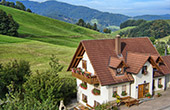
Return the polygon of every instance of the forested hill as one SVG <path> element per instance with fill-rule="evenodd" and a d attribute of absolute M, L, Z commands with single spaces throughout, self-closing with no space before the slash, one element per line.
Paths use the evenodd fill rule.
<path fill-rule="evenodd" d="M 72 5 L 67 3 L 61 2 L 54 0 L 52 0 L 44 2 L 41 3 L 27 0 L 5 0 L 8 1 L 13 1 L 13 2 L 17 1 L 21 1 L 26 7 L 31 9 L 34 13 L 45 16 L 71 23 L 75 24 L 80 18 L 84 20 L 86 22 L 88 22 L 92 24 L 96 23 L 99 29 L 102 30 L 107 27 L 113 30 L 118 28 L 120 24 L 129 19 L 143 19 L 147 20 L 166 19 L 170 19 L 170 15 L 145 15 L 133 17 L 124 15 L 122 14 L 117 14 L 105 12 L 103 12 L 93 9 L 87 7 L 81 6 Z M 115 27 L 116 26 L 118 27 Z"/>

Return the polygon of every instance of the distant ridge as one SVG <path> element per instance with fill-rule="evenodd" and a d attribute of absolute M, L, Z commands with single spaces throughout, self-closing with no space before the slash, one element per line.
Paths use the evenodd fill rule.
<path fill-rule="evenodd" d="M 100 30 L 107 27 L 110 28 L 116 26 L 118 26 L 123 22 L 129 19 L 142 19 L 149 20 L 166 19 L 170 19 L 170 15 L 169 14 L 163 15 L 147 15 L 135 16 L 133 17 L 121 14 L 116 14 L 107 12 L 103 12 L 83 6 L 79 6 L 73 5 L 66 3 L 53 0 L 48 1 L 39 3 L 39 2 L 30 1 L 26 0 L 6 0 L 15 2 L 16 1 L 20 1 L 28 8 L 29 8 L 35 13 L 45 16 L 71 23 L 75 23 L 81 18 L 87 22 L 92 23 L 97 23 Z"/>

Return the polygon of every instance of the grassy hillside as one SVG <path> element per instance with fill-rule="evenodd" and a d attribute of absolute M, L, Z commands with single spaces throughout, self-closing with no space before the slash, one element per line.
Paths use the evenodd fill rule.
<path fill-rule="evenodd" d="M 25 38 L 19 38 L 2 35 L 0 35 L 0 63 L 8 62 L 8 61 L 16 59 L 18 60 L 21 59 L 29 61 L 31 65 L 31 69 L 34 71 L 38 70 L 43 71 L 50 67 L 48 65 L 50 58 L 50 57 L 53 53 L 59 60 L 61 65 L 65 65 L 61 75 L 70 75 L 70 72 L 67 74 L 66 69 L 68 66 L 76 49 L 77 46 L 81 40 L 88 39 L 94 39 L 99 36 L 101 39 L 102 34 L 98 32 L 78 26 L 49 18 L 26 12 L 12 8 L 3 6 L 0 5 L 0 8 L 9 14 L 12 14 L 13 18 L 18 22 L 20 26 L 19 31 L 20 36 Z"/>
<path fill-rule="evenodd" d="M 29 36 L 28 39 L 32 39 L 41 41 L 46 42 L 52 43 L 54 44 L 65 45 L 69 46 L 76 47 L 79 41 L 85 39 L 94 39 L 93 36 L 94 35 L 99 34 L 101 33 L 92 30 L 75 25 L 67 23 L 57 20 L 49 18 L 35 14 L 26 12 L 12 8 L 4 6 L 0 6 L 0 8 L 8 13 L 12 14 L 13 17 L 20 25 L 19 31 L 18 31 L 21 37 Z M 66 41 L 68 42 L 65 42 Z M 68 43 L 69 42 L 71 43 Z"/>
<path fill-rule="evenodd" d="M 111 34 L 114 36 L 118 35 L 119 33 L 125 31 L 129 29 L 135 28 L 137 26 L 130 26 L 132 27 L 127 27 L 114 32 Z"/>
<path fill-rule="evenodd" d="M 59 60 L 60 64 L 64 66 L 64 68 L 62 72 L 61 71 L 62 76 L 69 75 L 70 75 L 70 72 L 66 72 L 66 70 L 71 60 L 76 48 L 66 47 L 68 46 L 62 46 L 46 43 L 41 42 L 32 40 L 29 40 L 21 38 L 17 38 L 8 36 L 0 35 L 0 63 L 4 63 L 15 59 L 20 60 L 18 59 L 29 61 L 31 65 L 31 69 L 35 72 L 37 70 L 43 71 L 50 67 L 49 66 L 48 64 L 50 60 L 51 55 L 54 54 Z"/>

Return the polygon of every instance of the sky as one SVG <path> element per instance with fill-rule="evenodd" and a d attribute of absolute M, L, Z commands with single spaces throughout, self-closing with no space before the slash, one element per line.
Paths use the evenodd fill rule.
<path fill-rule="evenodd" d="M 127 15 L 132 16 L 148 14 L 157 15 L 170 14 L 170 0 L 59 0 L 57 1 L 65 2 L 70 4 L 77 5 L 86 6 L 95 9 L 105 12 L 118 13 Z M 30 1 L 34 1 L 43 2 L 48 0 L 32 0 Z"/>

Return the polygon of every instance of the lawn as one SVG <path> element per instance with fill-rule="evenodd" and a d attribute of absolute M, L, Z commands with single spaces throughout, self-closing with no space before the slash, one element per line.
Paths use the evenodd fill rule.
<path fill-rule="evenodd" d="M 73 48 L 65 46 L 56 45 L 42 42 L 20 38 L 11 37 L 2 35 L 0 35 L 0 61 L 1 63 L 5 63 L 15 59 L 20 60 L 24 60 L 29 61 L 31 66 L 31 70 L 35 72 L 37 70 L 44 71 L 48 69 L 49 67 L 48 63 L 49 63 L 51 55 L 54 54 L 59 60 L 60 64 L 64 66 L 64 68 L 62 72 L 61 71 L 62 76 L 69 75 L 70 77 L 70 72 L 66 72 L 66 70 L 69 64 L 76 49 L 77 48 Z"/>

